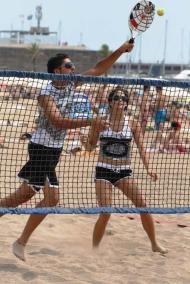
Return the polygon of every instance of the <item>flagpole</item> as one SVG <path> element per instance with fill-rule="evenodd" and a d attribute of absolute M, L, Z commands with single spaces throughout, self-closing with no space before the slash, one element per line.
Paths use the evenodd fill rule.
<path fill-rule="evenodd" d="M 166 59 L 167 45 L 168 28 L 168 20 L 165 21 L 165 25 L 164 40 L 164 47 L 163 54 L 162 69 L 162 75 L 164 78 L 165 74 L 165 63 Z"/>

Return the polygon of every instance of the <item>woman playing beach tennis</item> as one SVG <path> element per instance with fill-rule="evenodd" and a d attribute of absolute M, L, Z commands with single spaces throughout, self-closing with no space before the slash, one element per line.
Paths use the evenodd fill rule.
<path fill-rule="evenodd" d="M 128 93 L 118 86 L 115 89 L 111 91 L 108 98 L 109 106 L 109 128 L 103 130 L 99 128 L 94 129 L 91 127 L 88 138 L 88 140 L 85 145 L 87 150 L 92 150 L 96 145 L 99 139 L 100 141 L 100 148 L 95 177 L 96 193 L 98 204 L 102 207 L 111 207 L 112 201 L 112 192 L 113 186 L 119 188 L 133 203 L 137 207 L 146 207 L 142 192 L 138 187 L 133 176 L 133 172 L 130 165 L 131 161 L 131 144 L 133 137 L 138 148 L 141 158 L 149 176 L 155 181 L 158 179 L 157 174 L 153 172 L 149 165 L 143 146 L 141 128 L 137 121 L 133 120 L 130 120 L 126 114 L 129 98 Z M 153 252 L 167 253 L 167 250 L 159 245 L 156 240 L 154 224 L 151 215 L 147 213 L 143 213 L 141 216 L 142 225 L 150 240 Z M 101 213 L 95 225 L 93 235 L 93 246 L 97 248 L 104 234 L 106 226 L 111 215 L 107 213 Z"/>

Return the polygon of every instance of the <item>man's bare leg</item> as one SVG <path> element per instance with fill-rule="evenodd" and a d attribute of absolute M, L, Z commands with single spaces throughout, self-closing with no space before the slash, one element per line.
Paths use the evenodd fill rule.
<path fill-rule="evenodd" d="M 7 197 L 1 199 L 0 202 L 0 207 L 12 207 L 14 208 L 26 202 L 32 198 L 35 194 L 35 191 L 31 188 L 33 187 L 29 186 L 26 182 L 23 182 L 19 189 L 12 193 Z M 5 214 L 0 214 L 0 218 L 1 217 Z"/>
<path fill-rule="evenodd" d="M 24 261 L 25 261 L 25 258 L 24 253 L 25 247 L 30 237 L 34 231 L 40 224 L 45 218 L 48 214 L 31 214 L 29 218 L 21 235 L 13 245 L 13 253 L 20 259 Z M 45 188 L 44 193 L 44 199 L 37 204 L 36 208 L 51 207 L 55 206 L 58 202 L 58 189 L 54 188 Z"/>

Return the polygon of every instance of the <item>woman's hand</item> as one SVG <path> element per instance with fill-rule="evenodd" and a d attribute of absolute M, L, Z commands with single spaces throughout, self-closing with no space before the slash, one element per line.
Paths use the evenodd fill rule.
<path fill-rule="evenodd" d="M 158 179 L 158 175 L 154 172 L 150 170 L 147 170 L 147 174 L 152 178 L 154 182 Z"/>
<path fill-rule="evenodd" d="M 104 119 L 97 117 L 96 118 L 92 120 L 92 126 L 94 130 L 99 132 L 99 133 L 103 131 L 109 127 L 109 122 Z"/>

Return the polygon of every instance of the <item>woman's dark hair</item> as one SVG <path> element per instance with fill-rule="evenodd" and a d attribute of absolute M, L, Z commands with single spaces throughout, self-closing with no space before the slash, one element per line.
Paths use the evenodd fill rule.
<path fill-rule="evenodd" d="M 127 98 L 127 105 L 129 101 L 129 93 L 128 92 L 125 88 L 118 86 L 117 87 L 113 89 L 110 93 L 108 97 L 108 100 L 109 106 L 112 101 L 115 94 L 117 94 L 118 91 L 122 91 L 125 95 Z"/>
<path fill-rule="evenodd" d="M 48 61 L 47 66 L 47 72 L 50 73 L 54 73 L 54 70 L 57 68 L 61 67 L 61 66 L 63 63 L 64 59 L 66 59 L 70 57 L 66 54 L 62 53 L 60 53 L 56 54 L 53 58 L 52 56 Z"/>

